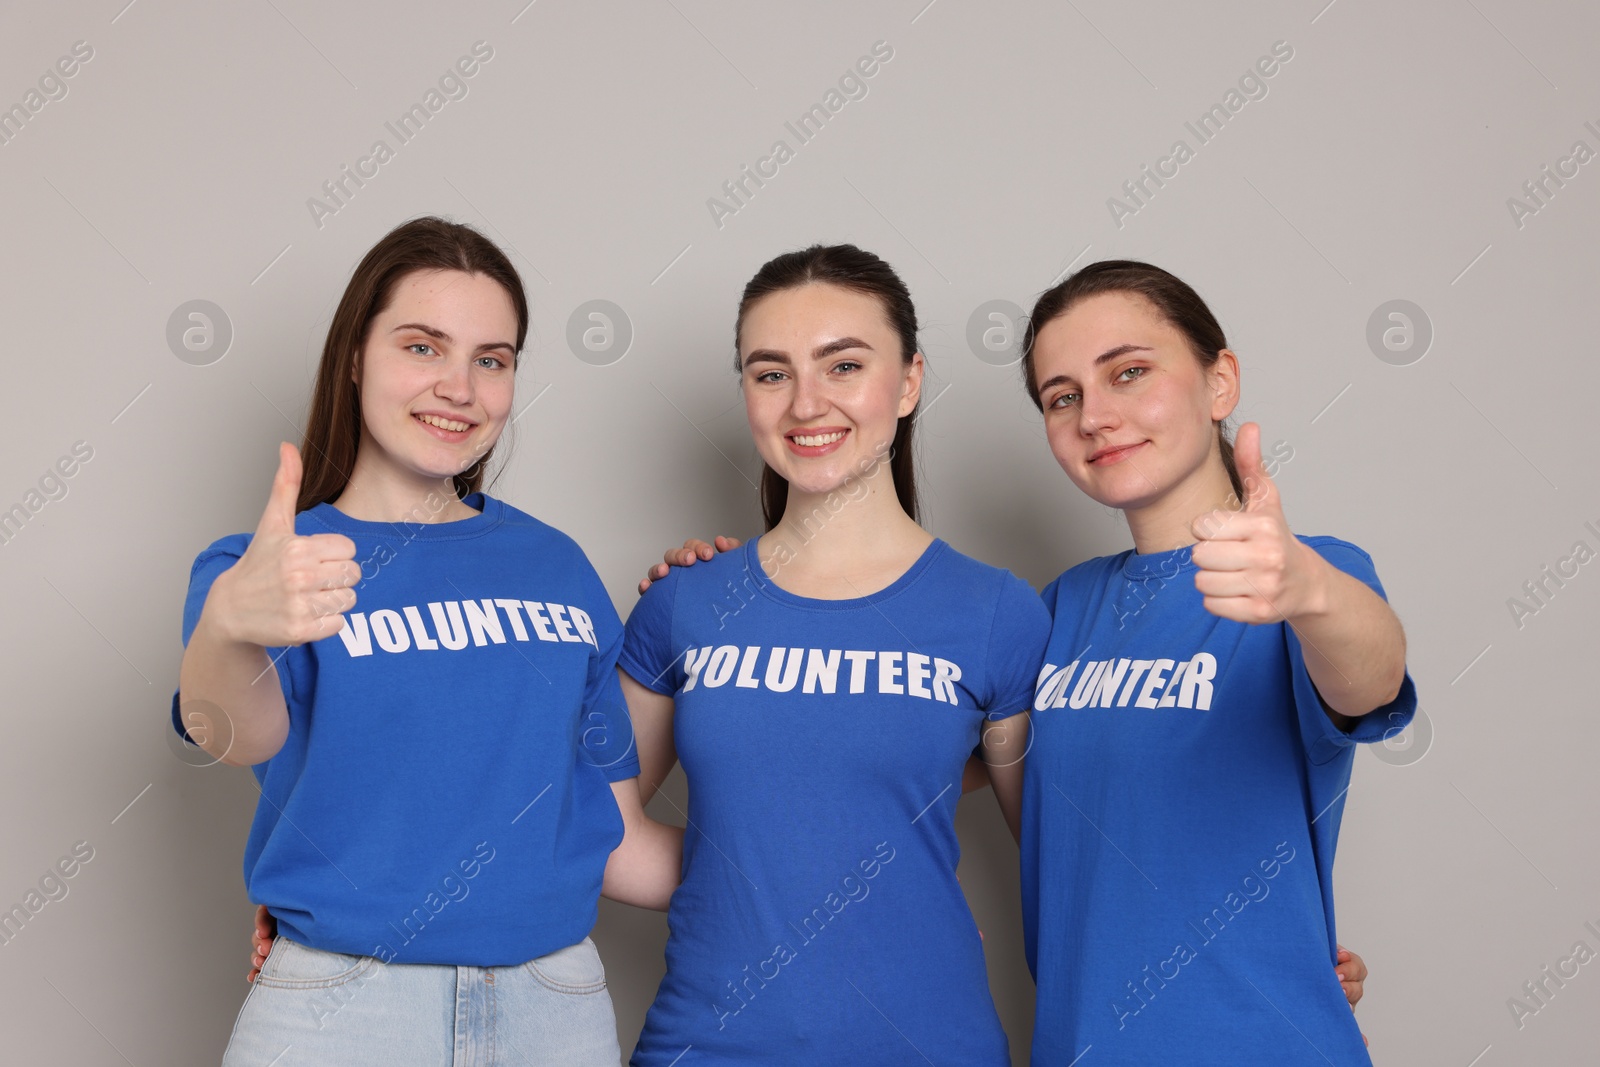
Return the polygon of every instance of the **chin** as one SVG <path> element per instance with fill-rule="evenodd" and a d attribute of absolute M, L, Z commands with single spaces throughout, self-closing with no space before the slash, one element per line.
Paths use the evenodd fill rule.
<path fill-rule="evenodd" d="M 1152 487 L 1147 479 L 1135 474 L 1130 477 L 1122 471 L 1097 471 L 1092 468 L 1080 467 L 1078 473 L 1069 472 L 1069 477 L 1081 492 L 1102 506 L 1124 510 L 1139 508 L 1160 497 L 1162 491 L 1157 487 Z"/>
<path fill-rule="evenodd" d="M 470 462 L 466 467 L 460 466 L 465 457 L 431 454 L 429 455 L 403 455 L 396 457 L 400 466 L 408 470 L 418 478 L 431 481 L 447 481 L 470 467 Z"/>
<path fill-rule="evenodd" d="M 797 478 L 778 472 L 784 477 L 791 491 L 811 495 L 824 495 L 843 487 L 847 476 L 842 475 L 836 478 L 814 475 L 807 478 Z"/>

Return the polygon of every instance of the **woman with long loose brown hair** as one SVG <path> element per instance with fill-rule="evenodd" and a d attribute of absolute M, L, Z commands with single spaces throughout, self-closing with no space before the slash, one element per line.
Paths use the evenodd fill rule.
<path fill-rule="evenodd" d="M 474 229 L 431 217 L 404 223 L 375 244 L 355 270 L 330 324 L 302 449 L 284 444 L 270 495 L 255 532 L 219 539 L 195 560 L 184 615 L 184 651 L 173 725 L 219 761 L 252 768 L 262 793 L 243 859 L 246 886 L 278 931 L 236 1023 L 225 1064 L 432 1064 L 506 1049 L 527 1064 L 614 1066 L 620 1058 L 604 971 L 590 939 L 599 893 L 658 909 L 676 876 L 680 833 L 643 818 L 615 668 L 623 629 L 596 572 L 571 538 L 482 491 L 488 462 L 512 412 L 514 373 L 527 331 L 528 308 L 518 275 L 503 253 Z"/>

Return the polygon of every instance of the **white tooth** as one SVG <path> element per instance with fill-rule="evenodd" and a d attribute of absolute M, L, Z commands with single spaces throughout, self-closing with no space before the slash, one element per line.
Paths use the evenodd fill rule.
<path fill-rule="evenodd" d="M 469 428 L 469 424 L 430 415 L 418 416 L 419 420 L 434 426 L 455 432 L 465 431 Z"/>

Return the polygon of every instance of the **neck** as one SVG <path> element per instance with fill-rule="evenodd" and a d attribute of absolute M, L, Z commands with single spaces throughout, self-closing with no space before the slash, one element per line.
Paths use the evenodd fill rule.
<path fill-rule="evenodd" d="M 351 518 L 375 522 L 404 522 L 429 524 L 464 519 L 478 513 L 456 497 L 452 479 L 430 478 L 397 469 L 391 464 L 374 460 L 369 449 L 359 449 L 349 481 L 339 496 L 332 502 L 333 506 Z"/>
<path fill-rule="evenodd" d="M 878 463 L 868 475 L 853 478 L 843 486 L 827 493 L 806 493 L 790 487 L 783 517 L 759 540 L 760 553 L 770 574 L 774 557 L 781 556 L 794 571 L 818 575 L 847 575 L 871 568 L 877 561 L 924 549 L 932 538 L 905 512 L 897 496 L 889 463 Z"/>
<path fill-rule="evenodd" d="M 1220 456 L 1214 453 L 1210 460 L 1151 503 L 1123 511 L 1137 552 L 1141 554 L 1164 552 L 1194 544 L 1196 539 L 1191 527 L 1195 519 L 1212 510 L 1238 510 L 1241 506 Z"/>

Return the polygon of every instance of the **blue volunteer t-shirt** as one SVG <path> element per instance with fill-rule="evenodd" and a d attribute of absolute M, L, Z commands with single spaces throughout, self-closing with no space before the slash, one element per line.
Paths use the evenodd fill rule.
<path fill-rule="evenodd" d="M 1049 627 L 1048 614 L 1027 583 L 934 541 L 902 576 L 882 591 L 858 599 L 820 600 L 789 594 L 766 577 L 755 543 L 672 573 L 649 589 L 629 617 L 620 666 L 643 685 L 675 699 L 674 739 L 690 788 L 682 883 L 670 900 L 666 971 L 630 1063 L 642 1067 L 772 1064 L 1009 1065 L 1006 1039 L 993 1006 L 978 931 L 955 875 L 959 852 L 953 821 L 965 765 L 986 722 L 1024 712 Z"/>
<path fill-rule="evenodd" d="M 464 498 L 480 515 L 443 523 L 384 523 L 352 519 L 325 502 L 296 516 L 297 534 L 341 533 L 353 539 L 364 577 L 338 634 L 298 647 L 270 650 L 289 709 L 289 733 L 280 752 L 253 768 L 261 794 L 242 862 L 249 898 L 268 907 L 286 936 L 316 948 L 397 962 L 492 966 L 526 961 L 583 940 L 595 923 L 603 865 L 622 837 L 622 821 L 608 784 L 639 773 L 615 667 L 623 630 L 608 595 L 581 549 L 567 535 L 481 492 Z M 215 578 L 239 560 L 252 535 L 224 537 L 201 553 L 194 564 L 182 621 L 187 645 Z M 175 694 L 172 721 L 181 734 L 185 723 Z"/>
<path fill-rule="evenodd" d="M 1346 735 L 1329 720 L 1305 666 L 1300 641 L 1287 624 L 1249 625 L 1212 616 L 1202 605 L 1189 548 L 1143 555 L 1127 552 L 1088 561 L 1065 572 L 1041 594 L 1055 619 L 1033 704 L 1033 742 L 1026 764 L 1021 854 L 1027 956 L 1038 986 L 1032 1063 L 1041 1067 L 1065 1067 L 1092 1045 L 1086 1064 L 1367 1065 L 1370 1061 L 1337 977 L 1332 872 L 1337 836 L 1357 743 L 1378 741 L 1411 720 L 1417 699 L 1408 673 L 1395 701 L 1369 713 Z M 1384 595 L 1369 558 L 1360 548 L 1332 537 L 1300 537 L 1328 562 Z"/>

